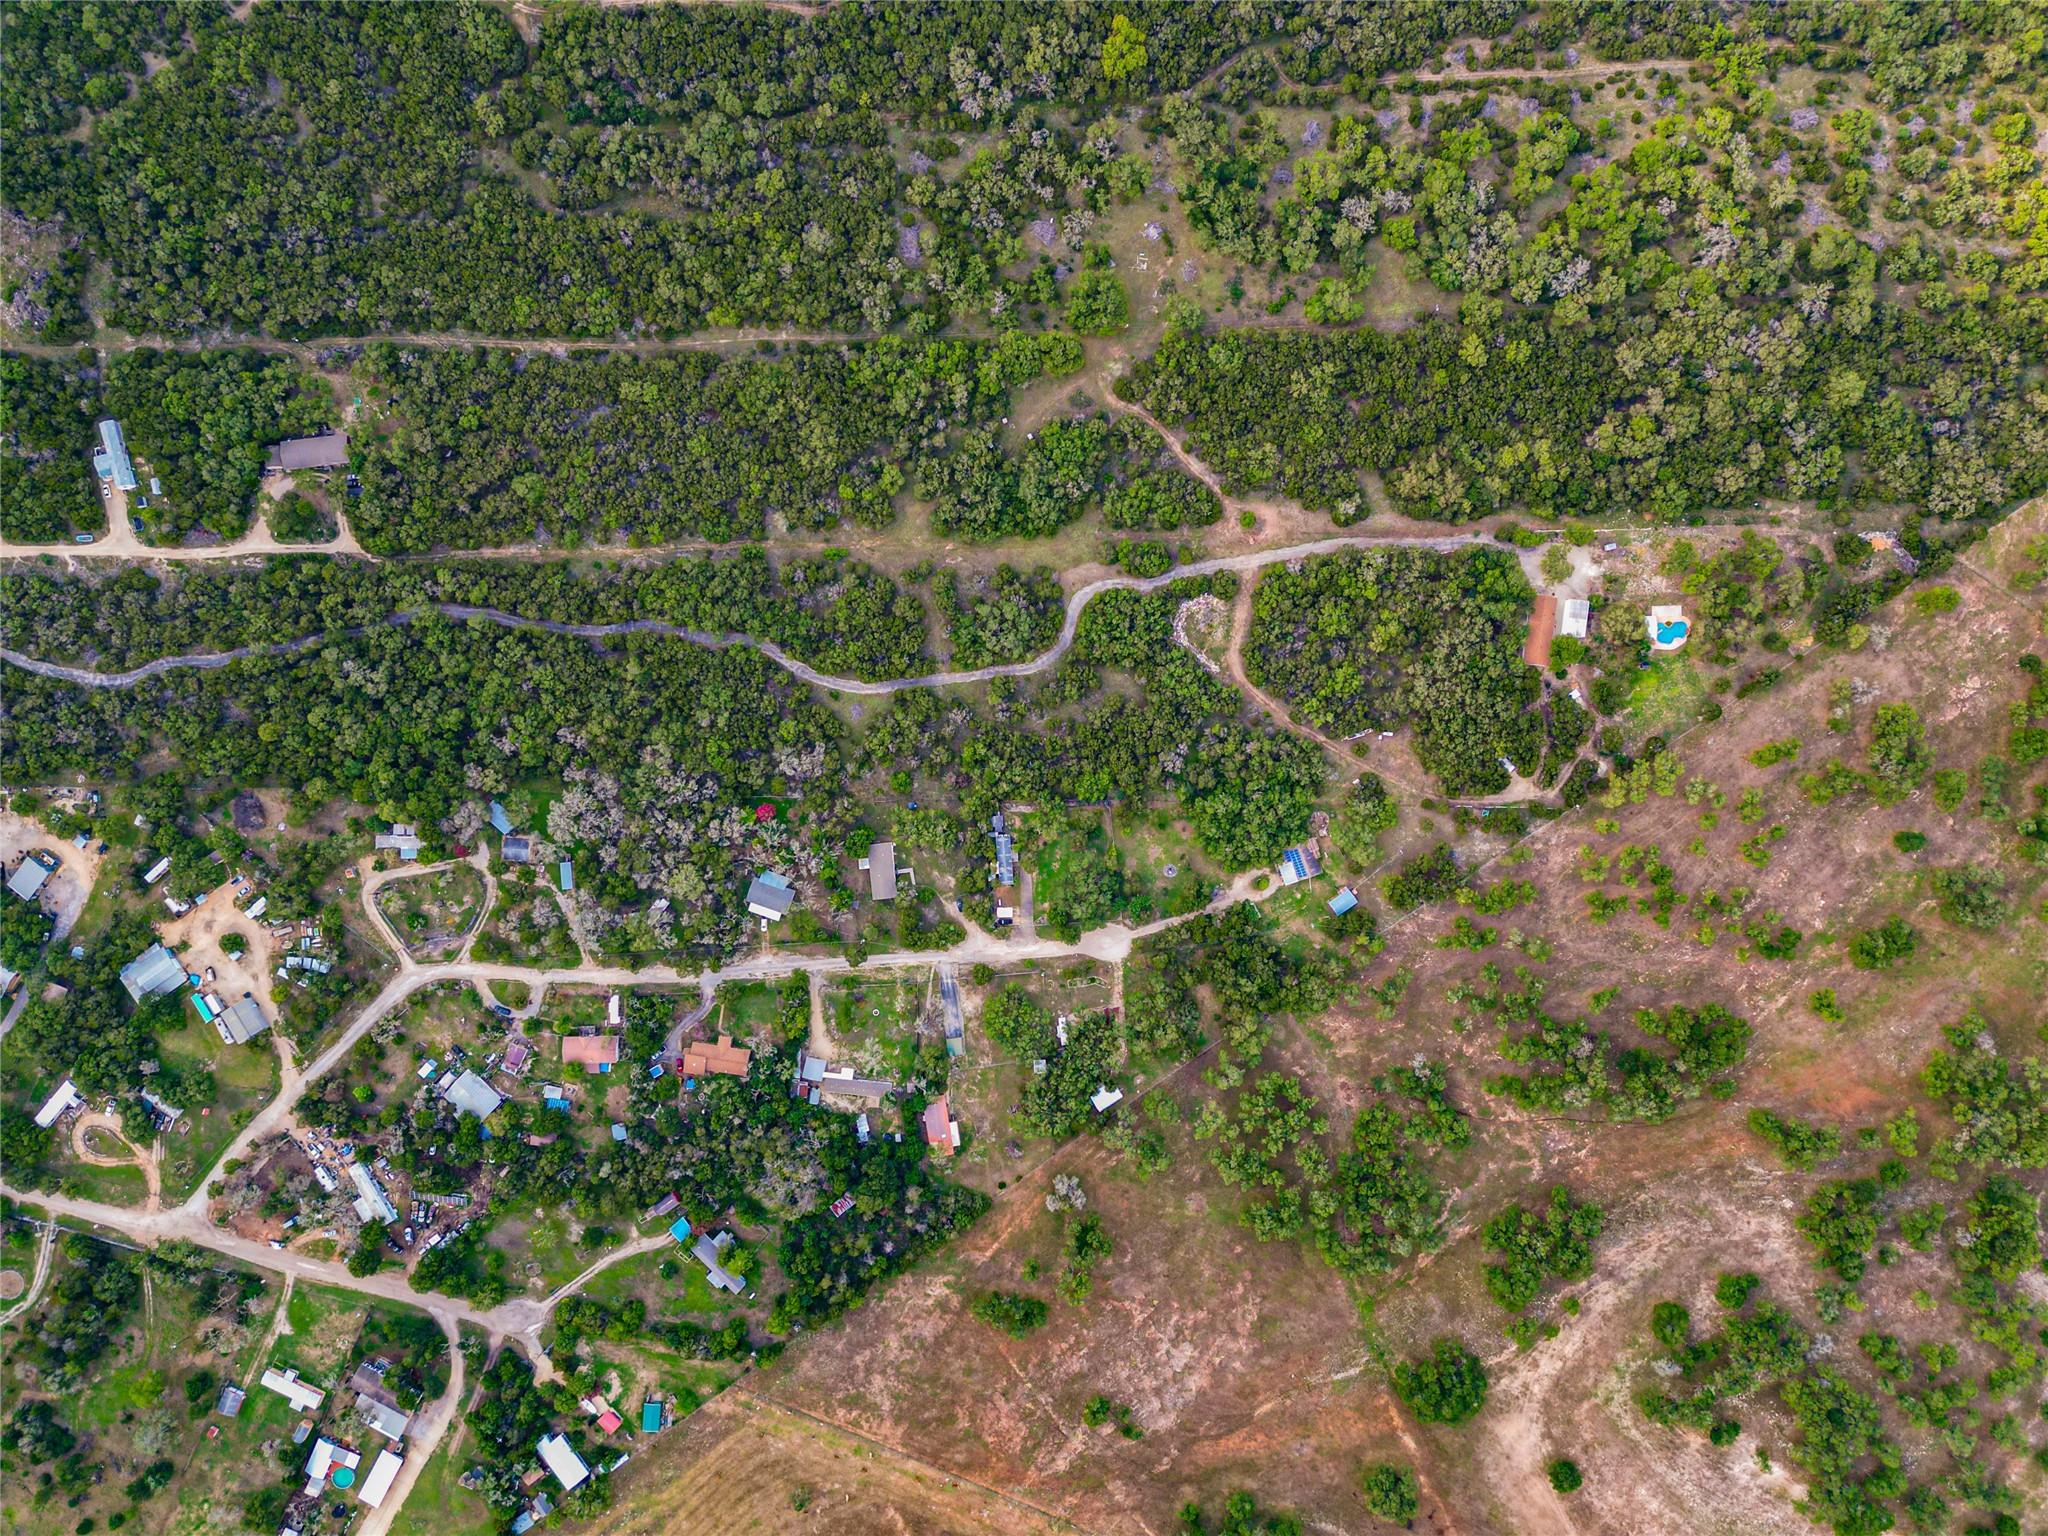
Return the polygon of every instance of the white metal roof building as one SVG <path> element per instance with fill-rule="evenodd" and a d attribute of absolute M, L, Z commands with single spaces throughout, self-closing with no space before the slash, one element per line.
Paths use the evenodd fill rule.
<path fill-rule="evenodd" d="M 187 974 L 181 961 L 160 943 L 156 943 L 119 971 L 120 980 L 134 1002 L 139 1003 L 145 999 L 162 995 L 176 990 L 186 982 Z"/>
<path fill-rule="evenodd" d="M 365 1479 L 358 1494 L 361 1503 L 373 1509 L 378 1508 L 392 1487 L 403 1464 L 401 1457 L 390 1450 L 381 1450 Z"/>
<path fill-rule="evenodd" d="M 72 1107 L 82 1102 L 82 1096 L 73 1081 L 67 1077 L 34 1116 L 35 1124 L 42 1128 L 50 1128 Z"/>
<path fill-rule="evenodd" d="M 222 1042 L 232 1045 L 247 1043 L 270 1028 L 270 1021 L 264 1017 L 260 1006 L 253 998 L 245 996 L 218 1016 L 214 1021 Z"/>
<path fill-rule="evenodd" d="M 474 1072 L 464 1070 L 445 1091 L 444 1097 L 449 1104 L 459 1111 L 473 1115 L 480 1119 L 486 1119 L 498 1109 L 503 1101 L 502 1096 Z"/>
<path fill-rule="evenodd" d="M 370 1168 L 359 1161 L 349 1165 L 349 1174 L 360 1194 L 353 1204 L 360 1219 L 367 1223 L 374 1220 L 388 1226 L 398 1220 L 398 1213 Z"/>
<path fill-rule="evenodd" d="M 24 856 L 20 865 L 8 881 L 8 890 L 23 901 L 34 901 L 52 871 L 34 857 Z"/>
<path fill-rule="evenodd" d="M 370 1427 L 388 1440 L 396 1441 L 403 1438 L 410 1424 L 410 1416 L 401 1409 L 366 1393 L 357 1393 L 356 1410 Z"/>
<path fill-rule="evenodd" d="M 590 1477 L 590 1469 L 564 1437 L 557 1433 L 542 1437 L 537 1446 L 538 1455 L 544 1464 L 566 1490 L 574 1490 Z"/>
<path fill-rule="evenodd" d="M 296 1411 L 308 1413 L 320 1407 L 324 1400 L 325 1393 L 301 1381 L 295 1371 L 280 1371 L 273 1367 L 265 1369 L 259 1380 L 262 1386 L 285 1397 Z M 331 1445 L 323 1440 L 321 1445 Z"/>

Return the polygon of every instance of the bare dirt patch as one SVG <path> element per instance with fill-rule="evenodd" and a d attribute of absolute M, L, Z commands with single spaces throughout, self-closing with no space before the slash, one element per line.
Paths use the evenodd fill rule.
<path fill-rule="evenodd" d="M 60 866 L 50 873 L 38 896 L 43 907 L 54 919 L 53 939 L 61 939 L 75 926 L 96 881 L 102 860 L 92 841 L 83 849 L 49 831 L 40 824 L 12 811 L 0 811 L 0 861 L 11 867 L 30 849 L 46 850 L 56 856 Z"/>
<path fill-rule="evenodd" d="M 187 913 L 160 926 L 161 941 L 175 949 L 182 944 L 181 958 L 189 971 L 204 975 L 209 966 L 215 970 L 215 980 L 206 986 L 231 1005 L 247 994 L 266 1001 L 272 989 L 273 947 L 269 931 L 260 920 L 252 919 L 234 906 L 234 884 L 227 882 L 209 892 L 206 899 Z M 221 939 L 230 933 L 240 935 L 247 945 L 241 957 L 229 957 L 221 947 Z"/>

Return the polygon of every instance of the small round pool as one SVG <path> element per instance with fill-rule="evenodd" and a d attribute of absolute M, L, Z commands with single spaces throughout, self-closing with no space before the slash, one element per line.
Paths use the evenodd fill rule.
<path fill-rule="evenodd" d="M 332 1478 L 335 1488 L 346 1489 L 353 1485 L 356 1475 L 354 1469 L 342 1465 L 333 1471 Z"/>

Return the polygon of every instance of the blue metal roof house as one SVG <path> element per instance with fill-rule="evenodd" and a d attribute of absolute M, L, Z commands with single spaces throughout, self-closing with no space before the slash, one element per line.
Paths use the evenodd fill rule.
<path fill-rule="evenodd" d="M 97 424 L 102 446 L 93 459 L 95 471 L 102 478 L 111 480 L 116 487 L 124 491 L 136 490 L 138 484 L 119 422 L 112 418 L 101 419 Z"/>
<path fill-rule="evenodd" d="M 513 827 L 506 810 L 500 802 L 494 799 L 489 802 L 489 823 L 502 836 L 512 835 Z"/>
<path fill-rule="evenodd" d="M 558 883 L 561 890 L 566 892 L 575 890 L 575 883 L 571 861 L 564 860 L 559 863 L 558 872 Z"/>
<path fill-rule="evenodd" d="M 1356 908 L 1358 904 L 1355 894 L 1349 887 L 1343 887 L 1327 903 L 1329 910 L 1336 915 L 1342 915 Z"/>

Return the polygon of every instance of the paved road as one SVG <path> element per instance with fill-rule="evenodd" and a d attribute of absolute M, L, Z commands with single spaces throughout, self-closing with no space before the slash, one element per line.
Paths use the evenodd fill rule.
<path fill-rule="evenodd" d="M 776 643 L 733 632 L 706 631 L 649 619 L 589 624 L 530 618 L 495 609 L 455 603 L 434 603 L 430 609 L 454 621 L 476 621 L 598 641 L 634 633 L 674 637 L 712 648 L 751 647 L 807 684 L 850 694 L 869 696 L 1030 676 L 1050 670 L 1072 647 L 1083 610 L 1093 598 L 1111 590 L 1155 591 L 1179 579 L 1229 572 L 1241 573 L 1304 558 L 1370 548 L 1419 548 L 1446 551 L 1496 543 L 1485 533 L 1432 536 L 1387 536 L 1361 533 L 1337 535 L 1300 544 L 1193 561 L 1154 577 L 1109 576 L 1082 586 L 1068 596 L 1060 635 L 1050 649 L 1029 661 L 879 680 L 867 680 L 829 675 L 791 656 Z M 294 654 L 322 646 L 336 636 L 364 633 L 363 625 L 283 641 L 213 652 L 161 657 L 121 672 L 106 672 L 33 658 L 11 648 L 0 648 L 0 659 L 31 673 L 91 688 L 125 688 L 178 669 L 217 669 L 248 658 Z M 409 624 L 419 617 L 420 609 L 387 615 L 385 624 Z"/>

